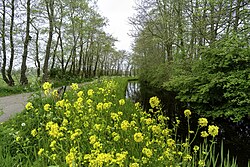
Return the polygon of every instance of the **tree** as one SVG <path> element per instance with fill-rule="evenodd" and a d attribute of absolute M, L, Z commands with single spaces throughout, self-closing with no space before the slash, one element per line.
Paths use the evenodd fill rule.
<path fill-rule="evenodd" d="M 43 69 L 43 79 L 42 77 L 43 82 L 47 81 L 48 79 L 48 69 L 50 54 L 51 47 L 53 34 L 54 24 L 54 0 L 45 0 L 46 10 L 49 22 L 49 32 L 48 39 L 46 47 L 44 62 Z"/>
<path fill-rule="evenodd" d="M 28 80 L 25 73 L 26 73 L 27 67 L 26 63 L 27 61 L 28 50 L 28 46 L 30 38 L 30 34 L 29 36 L 30 30 L 30 0 L 27 0 L 26 9 L 27 14 L 26 17 L 27 17 L 26 22 L 26 34 L 24 44 L 22 59 L 21 71 L 20 82 L 22 85 L 26 85 L 28 84 Z"/>
<path fill-rule="evenodd" d="M 11 16 L 10 31 L 10 43 L 11 55 L 10 60 L 9 67 L 7 71 L 9 81 L 8 85 L 10 86 L 14 86 L 14 81 L 12 77 L 12 72 L 14 57 L 14 49 L 13 34 L 14 19 L 15 13 L 14 14 L 15 10 L 15 0 L 11 0 Z"/>

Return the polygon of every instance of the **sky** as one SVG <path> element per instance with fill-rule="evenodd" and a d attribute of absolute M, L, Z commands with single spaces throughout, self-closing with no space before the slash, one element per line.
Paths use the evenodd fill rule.
<path fill-rule="evenodd" d="M 131 51 L 132 38 L 128 35 L 129 31 L 130 29 L 131 31 L 131 27 L 128 22 L 128 17 L 132 17 L 135 12 L 133 8 L 133 6 L 135 6 L 134 0 L 99 0 L 97 4 L 98 4 L 100 14 L 105 17 L 109 19 L 109 24 L 105 29 L 106 32 L 113 35 L 113 37 L 117 38 L 118 40 L 119 41 L 115 43 L 115 46 L 120 50 L 124 50 Z"/>

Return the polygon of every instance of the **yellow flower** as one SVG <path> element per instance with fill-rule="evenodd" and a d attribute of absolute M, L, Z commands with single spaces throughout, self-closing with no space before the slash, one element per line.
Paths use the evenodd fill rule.
<path fill-rule="evenodd" d="M 153 154 L 152 150 L 147 148 L 143 148 L 142 151 L 142 153 L 146 155 L 146 156 L 150 158 Z"/>
<path fill-rule="evenodd" d="M 57 154 L 53 154 L 49 157 L 53 160 L 55 160 L 57 156 Z"/>
<path fill-rule="evenodd" d="M 140 133 L 135 133 L 134 136 L 134 140 L 137 142 L 142 142 L 144 138 L 142 133 L 138 132 Z"/>
<path fill-rule="evenodd" d="M 162 131 L 160 126 L 156 125 L 153 125 L 152 128 L 153 133 L 158 134 L 162 132 L 160 131 Z"/>
<path fill-rule="evenodd" d="M 187 118 L 188 117 L 191 115 L 191 111 L 188 109 L 187 108 L 184 112 L 184 114 Z"/>
<path fill-rule="evenodd" d="M 87 93 L 89 97 L 90 96 L 93 96 L 94 91 L 91 89 L 89 89 Z"/>
<path fill-rule="evenodd" d="M 205 131 L 202 131 L 201 133 L 201 137 L 205 137 L 204 138 L 208 137 L 209 134 Z"/>
<path fill-rule="evenodd" d="M 135 103 L 135 105 L 136 109 L 140 109 L 140 105 L 141 106 L 139 102 Z"/>
<path fill-rule="evenodd" d="M 145 118 L 145 123 L 148 125 L 152 124 L 152 122 L 153 122 L 151 118 L 147 118 L 146 120 Z"/>
<path fill-rule="evenodd" d="M 96 135 L 93 135 L 89 137 L 90 143 L 90 144 L 94 144 L 97 140 L 98 139 Z"/>
<path fill-rule="evenodd" d="M 53 147 L 55 147 L 56 142 L 57 141 L 53 140 L 50 145 L 51 149 Z"/>
<path fill-rule="evenodd" d="M 59 132 L 59 127 L 57 123 L 49 122 L 46 124 L 46 130 L 49 130 L 49 135 L 53 137 L 59 137 L 63 134 Z"/>
<path fill-rule="evenodd" d="M 163 130 L 162 129 L 162 133 L 164 136 L 168 136 L 170 134 L 170 130 L 167 128 Z"/>
<path fill-rule="evenodd" d="M 45 82 L 43 85 L 43 89 L 46 90 L 50 90 L 52 86 L 53 85 L 48 82 Z"/>
<path fill-rule="evenodd" d="M 116 113 L 112 113 L 110 114 L 112 119 L 112 120 L 117 121 L 119 120 L 119 115 Z"/>
<path fill-rule="evenodd" d="M 93 145 L 93 148 L 96 149 L 102 149 L 102 144 L 98 141 L 99 142 L 95 142 Z"/>
<path fill-rule="evenodd" d="M 155 97 L 151 97 L 149 101 L 150 105 L 152 108 L 159 107 L 160 101 L 158 98 L 159 97 L 153 96 Z"/>
<path fill-rule="evenodd" d="M 70 153 L 65 157 L 66 161 L 67 164 L 71 167 L 72 167 L 73 164 L 72 164 L 75 158 L 75 149 L 74 152 L 71 148 L 70 151 Z"/>
<path fill-rule="evenodd" d="M 19 142 L 21 138 L 22 137 L 18 136 L 16 138 L 16 142 Z"/>
<path fill-rule="evenodd" d="M 61 100 L 56 102 L 56 107 L 58 107 L 63 108 L 65 103 L 65 100 Z"/>
<path fill-rule="evenodd" d="M 108 102 L 107 104 L 107 102 L 103 104 L 103 109 L 106 110 L 110 108 L 112 104 L 112 102 Z"/>
<path fill-rule="evenodd" d="M 27 109 L 25 110 L 30 110 L 34 108 L 32 103 L 30 102 L 28 102 L 25 107 Z"/>
<path fill-rule="evenodd" d="M 40 156 L 40 154 L 41 156 L 44 151 L 43 147 L 42 149 L 41 147 L 40 150 L 38 152 L 39 157 Z"/>
<path fill-rule="evenodd" d="M 89 98 L 86 102 L 90 107 L 93 102 L 91 99 L 90 99 Z"/>
<path fill-rule="evenodd" d="M 50 104 L 45 104 L 44 106 L 44 110 L 48 112 L 49 111 L 51 110 Z"/>
<path fill-rule="evenodd" d="M 218 126 L 210 125 L 208 127 L 208 132 L 211 136 L 216 137 L 214 136 L 218 135 L 219 126 L 218 128 Z"/>
<path fill-rule="evenodd" d="M 183 158 L 185 162 L 186 161 L 191 161 L 192 160 L 192 156 L 188 154 Z"/>
<path fill-rule="evenodd" d="M 73 83 L 72 82 L 71 87 L 74 91 L 78 89 L 78 84 L 77 83 Z"/>
<path fill-rule="evenodd" d="M 68 120 L 64 118 L 62 124 L 62 126 L 67 126 L 68 124 Z"/>
<path fill-rule="evenodd" d="M 199 146 L 195 145 L 193 149 L 195 153 L 196 152 L 199 150 Z"/>
<path fill-rule="evenodd" d="M 131 163 L 130 162 L 129 167 L 139 167 L 139 164 L 137 163 Z"/>
<path fill-rule="evenodd" d="M 205 167 L 205 161 L 203 160 L 199 160 L 198 163 L 199 166 L 204 167 Z"/>
<path fill-rule="evenodd" d="M 181 146 L 185 147 L 189 147 L 189 143 L 187 142 L 181 144 L 183 145 Z"/>
<path fill-rule="evenodd" d="M 83 91 L 79 91 L 77 94 L 78 97 L 82 97 L 83 95 Z"/>
<path fill-rule="evenodd" d="M 125 100 L 124 99 L 120 99 L 119 102 L 119 103 L 122 107 L 125 103 Z"/>
<path fill-rule="evenodd" d="M 113 141 L 117 141 L 120 140 L 120 135 L 118 134 L 116 134 L 113 139 L 115 140 Z"/>
<path fill-rule="evenodd" d="M 207 126 L 208 122 L 206 118 L 199 118 L 198 123 L 201 127 L 203 127 Z"/>
<path fill-rule="evenodd" d="M 124 151 L 120 153 L 116 153 L 116 163 L 120 165 L 121 167 L 122 165 L 124 160 L 125 160 L 128 153 L 127 151 Z"/>
<path fill-rule="evenodd" d="M 103 103 L 101 102 L 99 102 L 96 107 L 97 110 L 100 111 L 103 109 Z"/>
<path fill-rule="evenodd" d="M 54 97 L 58 97 L 58 90 L 54 90 L 52 93 L 52 94 Z"/>
<path fill-rule="evenodd" d="M 121 129 L 125 131 L 130 127 L 130 123 L 126 120 L 122 121 L 121 125 Z"/>
<path fill-rule="evenodd" d="M 37 131 L 38 130 L 34 129 L 31 131 L 31 134 L 34 138 L 37 134 Z"/>
<path fill-rule="evenodd" d="M 170 147 L 174 147 L 175 145 L 175 140 L 171 139 L 168 139 L 167 141 L 167 145 Z"/>

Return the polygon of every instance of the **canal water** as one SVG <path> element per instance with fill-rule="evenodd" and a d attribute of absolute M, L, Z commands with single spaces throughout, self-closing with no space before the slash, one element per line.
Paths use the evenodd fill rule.
<path fill-rule="evenodd" d="M 220 130 L 218 137 L 216 138 L 217 142 L 217 149 L 220 153 L 220 144 L 222 140 L 223 142 L 224 150 L 224 154 L 227 154 L 228 150 L 231 156 L 237 157 L 238 167 L 247 167 L 250 160 L 250 120 L 246 118 L 246 119 L 241 121 L 237 123 L 234 122 L 229 119 L 219 118 L 216 119 L 208 118 L 209 123 L 219 126 Z M 126 98 L 130 98 L 134 102 L 140 102 L 145 110 L 150 109 L 149 99 L 154 96 L 156 96 L 161 100 L 161 104 L 163 108 L 163 112 L 169 117 L 174 120 L 176 116 L 181 120 L 181 124 L 178 130 L 179 132 L 179 138 L 184 139 L 187 132 L 187 123 L 185 118 L 183 112 L 186 108 L 185 106 L 189 106 L 175 99 L 175 95 L 173 92 L 169 92 L 158 89 L 152 88 L 146 87 L 148 86 L 142 85 L 136 81 L 132 81 L 128 83 L 126 91 Z M 194 114 L 193 113 L 190 121 L 191 129 L 196 129 L 197 123 L 199 116 Z M 199 138 L 197 141 L 199 142 Z"/>

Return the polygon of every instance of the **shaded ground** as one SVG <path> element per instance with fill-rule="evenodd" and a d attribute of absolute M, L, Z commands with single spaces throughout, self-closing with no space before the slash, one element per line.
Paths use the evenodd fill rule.
<path fill-rule="evenodd" d="M 30 97 L 32 93 L 24 93 L 22 94 L 14 95 L 2 97 L 0 97 L 0 110 L 4 112 L 3 113 L 0 117 L 0 122 L 3 122 L 7 120 L 13 115 L 17 113 L 22 111 L 24 108 L 27 102 L 29 97 Z"/>

